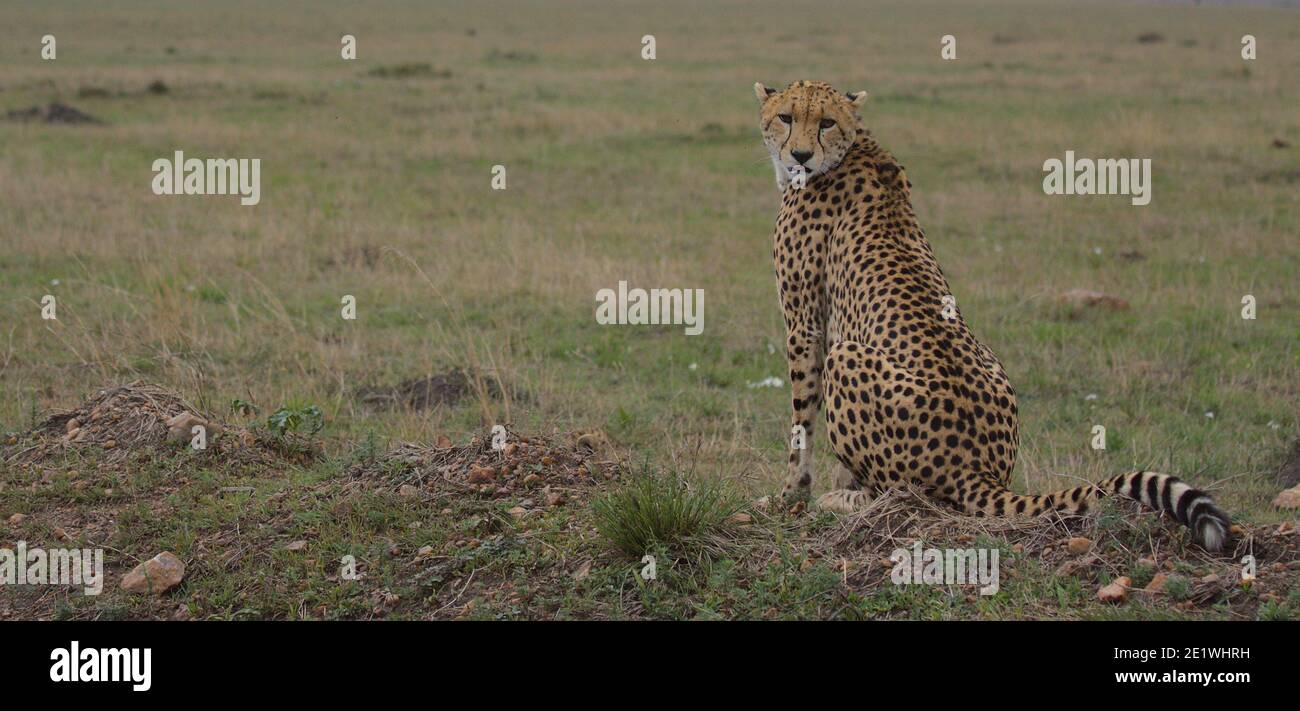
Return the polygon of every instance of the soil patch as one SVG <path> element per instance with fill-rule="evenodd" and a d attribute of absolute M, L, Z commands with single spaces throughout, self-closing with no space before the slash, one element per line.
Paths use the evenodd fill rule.
<path fill-rule="evenodd" d="M 49 124 L 89 124 L 102 125 L 106 122 L 70 106 L 56 102 L 54 102 L 43 108 L 36 106 L 25 109 L 11 110 L 6 113 L 6 119 L 11 121 L 38 122 Z"/>
<path fill-rule="evenodd" d="M 486 375 L 472 376 L 463 369 L 453 369 L 442 373 L 408 380 L 395 385 L 363 387 L 356 391 L 356 396 L 365 406 L 379 410 L 408 408 L 412 410 L 426 410 L 442 405 L 453 406 L 465 398 L 475 396 L 480 392 L 495 400 L 501 400 L 508 396 L 513 402 L 527 402 L 531 399 L 525 391 L 508 386 L 503 386 L 497 377 Z"/>
<path fill-rule="evenodd" d="M 474 437 L 467 444 L 456 446 L 445 438 L 433 446 L 403 443 L 371 461 L 356 465 L 347 472 L 352 480 L 401 492 L 404 486 L 416 487 L 414 493 L 422 496 L 459 492 L 494 498 L 513 496 L 521 492 L 557 493 L 572 492 L 615 479 L 626 467 L 616 455 L 609 439 L 600 430 L 578 431 L 561 435 L 527 437 L 502 429 L 495 435 L 490 432 Z M 525 510 L 558 503 L 553 497 L 549 503 L 540 498 L 519 503 Z"/>
<path fill-rule="evenodd" d="M 106 463 L 120 462 L 141 451 L 153 454 L 178 449 L 191 442 L 194 425 L 205 426 L 206 446 L 194 454 L 244 464 L 287 460 L 308 463 L 319 453 L 315 445 L 305 438 L 290 433 L 280 438 L 223 423 L 193 406 L 176 393 L 160 386 L 137 381 L 129 384 L 101 390 L 79 406 L 52 414 L 26 434 L 12 436 L 3 460 L 6 464 L 27 465 L 54 460 L 71 450 L 95 448 L 103 451 Z"/>

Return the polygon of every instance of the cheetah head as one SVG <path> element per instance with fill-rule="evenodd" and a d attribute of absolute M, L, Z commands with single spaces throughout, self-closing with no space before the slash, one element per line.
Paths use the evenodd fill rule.
<path fill-rule="evenodd" d="M 836 168 L 856 138 L 862 123 L 857 111 L 867 98 L 867 92 L 844 93 L 822 82 L 804 80 L 793 83 L 781 91 L 756 83 L 753 88 L 761 105 L 760 124 L 764 142 L 771 155 L 779 188 L 784 191 L 790 183 L 792 170 L 804 172 L 809 179 Z"/>

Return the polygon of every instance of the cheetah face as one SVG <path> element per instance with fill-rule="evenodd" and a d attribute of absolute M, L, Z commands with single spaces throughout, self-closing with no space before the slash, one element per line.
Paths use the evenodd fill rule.
<path fill-rule="evenodd" d="M 841 92 L 822 82 L 798 81 L 781 91 L 756 83 L 753 88 L 761 105 L 760 124 L 764 142 L 771 155 L 779 187 L 783 190 L 789 185 L 791 172 L 804 172 L 809 179 L 834 169 L 854 142 L 861 124 L 857 111 L 867 98 L 867 92 L 847 93 Z"/>

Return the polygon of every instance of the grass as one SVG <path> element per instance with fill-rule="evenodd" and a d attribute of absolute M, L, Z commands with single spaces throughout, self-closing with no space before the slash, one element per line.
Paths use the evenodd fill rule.
<path fill-rule="evenodd" d="M 739 507 L 715 480 L 707 479 L 693 481 L 654 472 L 645 472 L 630 482 L 594 501 L 592 507 L 597 529 L 614 548 L 632 557 L 639 557 L 652 549 L 681 547 L 692 537 L 709 533 Z"/>
<path fill-rule="evenodd" d="M 22 432 L 106 386 L 143 378 L 178 391 L 200 408 L 239 423 L 319 407 L 323 455 L 314 464 L 250 470 L 170 451 L 118 468 L 83 450 L 30 470 L 0 467 L 0 516 L 29 513 L 31 522 L 0 537 L 46 540 L 56 525 L 77 539 L 107 545 L 114 575 L 169 546 L 193 565 L 183 588 L 165 601 L 68 598 L 61 614 L 84 617 L 169 616 L 182 604 L 196 617 L 502 616 L 507 617 L 1002 617 L 1094 614 L 1093 578 L 1053 580 L 1054 568 L 1030 569 L 998 603 L 920 587 L 873 592 L 847 587 L 825 558 L 808 567 L 802 527 L 757 516 L 747 534 L 714 531 L 709 555 L 660 564 L 660 581 L 650 585 L 598 535 L 592 510 L 577 505 L 520 523 L 504 512 L 517 502 L 453 497 L 425 504 L 344 488 L 350 463 L 401 442 L 463 441 L 497 423 L 523 433 L 599 428 L 667 482 L 686 472 L 743 500 L 777 492 L 785 468 L 789 389 L 746 386 L 784 373 L 782 320 L 774 300 L 769 241 L 778 198 L 757 132 L 751 85 L 814 77 L 870 92 L 865 121 L 909 170 L 917 212 L 969 324 L 1002 360 L 1020 397 L 1022 446 L 1014 487 L 1036 493 L 1137 468 L 1172 472 L 1208 489 L 1243 523 L 1272 528 L 1295 517 L 1270 508 L 1278 469 L 1300 435 L 1296 179 L 1299 174 L 1294 13 L 1266 7 L 917 3 L 462 3 L 433 7 L 395 1 L 381 12 L 347 3 L 23 4 L 0 0 L 0 113 L 60 100 L 107 122 L 104 126 L 0 122 L 0 432 Z M 262 203 L 249 209 L 232 197 L 157 197 L 149 191 L 151 161 L 181 149 L 189 156 L 262 158 Z M 1042 195 L 1042 162 L 1068 150 L 1091 156 L 1153 158 L 1153 202 Z M 623 281 L 637 287 L 705 289 L 705 333 L 688 338 L 679 327 L 608 327 L 595 324 L 595 293 Z M 371 408 L 357 393 L 458 368 L 485 373 L 530 395 L 527 402 L 492 397 L 487 387 L 432 408 Z M 1069 288 L 1096 289 L 1130 301 L 1129 311 L 1072 313 L 1055 302 Z M 1254 616 L 1254 609 L 1129 605 L 1112 615 Z M 346 553 L 366 562 L 363 581 L 339 581 L 336 560 Z M 829 484 L 832 463 L 820 434 L 813 444 L 819 491 Z M 1242 62 L 1237 39 L 1247 31 L 1259 38 L 1259 60 Z M 939 59 L 939 37 L 957 36 L 958 60 Z M 39 38 L 57 36 L 58 60 L 39 59 Z M 340 59 L 341 35 L 357 36 L 358 60 Z M 657 36 L 657 60 L 641 60 L 641 35 Z M 39 318 L 43 295 L 57 297 L 58 321 Z M 507 190 L 491 190 L 492 166 L 507 166 Z M 1239 318 L 1243 294 L 1257 298 L 1257 319 Z M 340 318 L 342 296 L 357 297 L 357 320 Z M 1107 450 L 1089 448 L 1096 424 L 1107 427 Z M 49 600 L 8 614 L 53 615 Z M 234 400 L 258 406 L 260 416 L 235 412 Z M 281 549 L 306 537 L 307 556 Z"/>

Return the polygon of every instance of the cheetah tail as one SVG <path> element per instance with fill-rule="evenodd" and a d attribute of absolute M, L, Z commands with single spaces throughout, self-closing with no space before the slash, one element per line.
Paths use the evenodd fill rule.
<path fill-rule="evenodd" d="M 1169 515 L 1190 528 L 1197 543 L 1211 552 L 1222 551 L 1230 539 L 1230 520 L 1227 514 L 1217 507 L 1208 494 L 1185 483 L 1175 476 L 1145 471 L 1135 471 L 1110 478 L 1096 484 L 1089 484 L 1041 495 L 1021 495 L 1010 492 L 987 476 L 966 496 L 963 508 L 969 513 L 977 515 L 996 515 L 1013 514 L 1036 515 L 1049 511 L 1058 511 L 1081 515 L 1088 510 L 1090 499 L 1098 499 L 1109 494 L 1121 494 Z"/>

